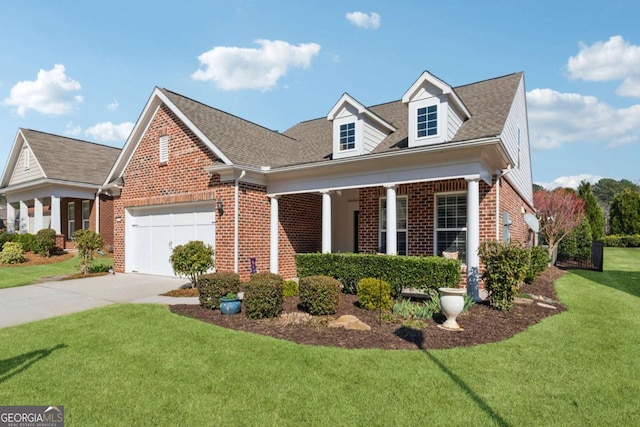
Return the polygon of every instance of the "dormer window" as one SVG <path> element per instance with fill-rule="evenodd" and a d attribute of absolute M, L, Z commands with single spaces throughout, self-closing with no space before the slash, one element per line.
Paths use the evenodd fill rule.
<path fill-rule="evenodd" d="M 437 105 L 427 106 L 429 107 L 417 108 L 417 137 L 423 137 L 437 135 L 438 131 Z"/>
<path fill-rule="evenodd" d="M 355 149 L 355 121 L 350 123 L 340 125 L 340 151 L 352 150 Z"/>

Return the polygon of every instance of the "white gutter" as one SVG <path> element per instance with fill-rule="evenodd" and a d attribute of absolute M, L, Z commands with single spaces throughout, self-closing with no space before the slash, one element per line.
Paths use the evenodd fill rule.
<path fill-rule="evenodd" d="M 496 241 L 499 242 L 500 240 L 501 215 L 500 214 L 500 184 L 501 178 L 511 172 L 511 165 L 508 165 L 507 169 L 501 171 L 497 171 L 496 188 Z"/>
<path fill-rule="evenodd" d="M 245 170 L 242 170 L 239 176 L 235 181 L 234 208 L 235 219 L 234 224 L 234 272 L 238 274 L 239 252 L 239 183 L 241 179 L 245 176 L 246 172 Z"/>

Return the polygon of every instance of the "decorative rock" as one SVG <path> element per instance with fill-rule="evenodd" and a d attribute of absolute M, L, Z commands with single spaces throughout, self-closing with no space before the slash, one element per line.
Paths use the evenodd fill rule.
<path fill-rule="evenodd" d="M 329 327 L 340 328 L 355 330 L 371 330 L 371 327 L 359 320 L 356 316 L 350 315 L 341 315 L 338 319 L 331 321 L 328 325 Z"/>
<path fill-rule="evenodd" d="M 553 309 L 557 309 L 557 308 L 551 305 L 545 303 L 537 302 L 536 304 L 539 306 L 546 308 Z"/>
<path fill-rule="evenodd" d="M 514 302 L 516 304 L 527 305 L 531 305 L 533 302 L 533 300 L 528 298 L 515 297 Z"/>

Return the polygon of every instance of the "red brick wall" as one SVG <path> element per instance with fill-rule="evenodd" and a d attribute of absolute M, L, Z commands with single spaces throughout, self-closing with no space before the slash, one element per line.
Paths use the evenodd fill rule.
<path fill-rule="evenodd" d="M 285 278 L 296 277 L 295 253 L 310 253 L 322 251 L 322 198 L 320 194 L 310 194 L 283 195 L 279 200 L 279 263 L 278 270 L 280 275 Z"/>
<path fill-rule="evenodd" d="M 100 213 L 99 211 L 100 219 L 100 234 L 103 238 L 103 244 L 104 248 L 109 249 L 113 247 L 114 219 L 113 211 L 114 203 L 113 198 L 102 193 L 100 196 Z M 95 207 L 92 205 L 92 229 L 95 229 Z"/>
<path fill-rule="evenodd" d="M 529 235 L 528 227 L 524 221 L 524 213 L 533 213 L 533 208 L 523 199 L 519 195 L 514 188 L 504 176 L 500 180 L 500 239 L 502 239 L 502 216 L 503 212 L 509 212 L 510 219 L 512 222 L 510 229 L 511 240 L 514 241 L 526 242 Z"/>

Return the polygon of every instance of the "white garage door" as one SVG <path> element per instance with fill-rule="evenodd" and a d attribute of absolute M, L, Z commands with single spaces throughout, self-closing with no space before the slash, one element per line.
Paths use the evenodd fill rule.
<path fill-rule="evenodd" d="M 132 208 L 126 210 L 125 253 L 125 271 L 168 276 L 174 275 L 169 259 L 173 248 L 192 240 L 200 240 L 215 248 L 215 215 L 213 203 L 196 205 L 169 205 L 150 208 Z"/>

